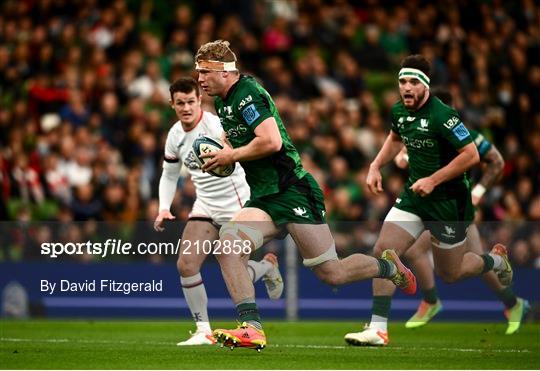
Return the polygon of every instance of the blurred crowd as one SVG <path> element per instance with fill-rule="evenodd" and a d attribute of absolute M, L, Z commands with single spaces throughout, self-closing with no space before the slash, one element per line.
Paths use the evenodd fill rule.
<path fill-rule="evenodd" d="M 367 165 L 379 150 L 389 130 L 389 108 L 399 99 L 396 76 L 401 58 L 412 53 L 421 53 L 432 62 L 432 85 L 448 88 L 466 125 L 483 133 L 499 149 L 506 161 L 502 182 L 488 190 L 476 218 L 486 224 L 485 244 L 498 240 L 510 244 L 515 264 L 540 267 L 540 6 L 532 0 L 510 1 L 476 1 L 454 0 L 422 1 L 268 0 L 230 2 L 223 0 L 174 1 L 146 0 L 4 0 L 0 7 L 0 219 L 24 222 L 35 220 L 127 222 L 142 220 L 153 221 L 158 211 L 157 193 L 166 134 L 176 117 L 169 105 L 168 85 L 181 76 L 195 75 L 193 55 L 201 44 L 218 38 L 229 40 L 240 61 L 241 71 L 257 76 L 274 98 L 291 137 L 301 154 L 304 166 L 313 174 L 325 191 L 328 215 L 335 231 L 338 248 L 344 253 L 357 249 L 370 250 L 382 220 L 403 185 L 407 174 L 390 164 L 384 171 L 385 194 L 375 197 L 365 187 Z M 190 180 L 182 177 L 172 210 L 180 221 L 187 219 L 195 194 Z M 29 254 L 3 249 L 1 260 Z M 210 98 L 205 96 L 205 109 L 213 110 Z"/>

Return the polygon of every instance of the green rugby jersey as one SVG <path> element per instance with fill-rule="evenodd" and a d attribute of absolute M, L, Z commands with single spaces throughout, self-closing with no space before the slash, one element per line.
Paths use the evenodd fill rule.
<path fill-rule="evenodd" d="M 214 104 L 224 130 L 228 139 L 234 148 L 245 146 L 255 138 L 254 129 L 267 118 L 273 117 L 277 123 L 283 144 L 279 152 L 275 153 L 270 156 L 256 160 L 240 162 L 246 173 L 246 180 L 250 186 L 252 199 L 279 192 L 285 189 L 308 173 L 302 166 L 299 154 L 293 145 L 281 119 L 274 102 L 269 94 L 253 77 L 241 75 L 239 81 L 232 86 L 224 99 L 215 96 Z"/>
<path fill-rule="evenodd" d="M 438 97 L 431 96 L 419 110 L 412 112 L 408 111 L 400 100 L 391 109 L 392 131 L 399 135 L 407 149 L 409 157 L 409 176 L 406 187 L 410 187 L 418 179 L 430 176 L 453 160 L 458 154 L 459 149 L 472 142 L 472 137 L 455 110 L 444 104 Z M 470 185 L 465 173 L 438 186 L 429 197 L 441 199 L 452 197 L 466 189 L 470 191 Z"/>

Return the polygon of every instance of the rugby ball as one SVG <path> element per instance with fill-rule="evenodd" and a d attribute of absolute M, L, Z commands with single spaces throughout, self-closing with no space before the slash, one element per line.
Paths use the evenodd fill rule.
<path fill-rule="evenodd" d="M 223 148 L 221 140 L 209 136 L 203 135 L 195 139 L 192 146 L 195 157 L 201 168 L 208 159 L 199 157 L 203 154 L 212 152 L 217 151 Z M 210 174 L 217 177 L 225 177 L 230 176 L 233 172 L 235 168 L 235 163 L 225 166 L 218 167 L 208 172 Z"/>

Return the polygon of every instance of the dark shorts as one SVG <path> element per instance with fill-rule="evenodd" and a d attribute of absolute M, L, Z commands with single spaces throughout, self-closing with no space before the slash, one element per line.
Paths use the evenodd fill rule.
<path fill-rule="evenodd" d="M 282 192 L 248 200 L 244 207 L 251 207 L 260 209 L 269 214 L 276 225 L 278 226 L 290 223 L 309 224 L 326 224 L 326 212 L 323 193 L 314 178 L 309 173 Z"/>
<path fill-rule="evenodd" d="M 465 240 L 468 227 L 472 222 L 474 218 L 474 208 L 472 204 L 470 192 L 466 188 L 457 194 L 444 199 L 432 199 L 419 196 L 407 188 L 401 192 L 394 206 L 396 208 L 415 215 L 419 217 L 423 223 L 425 228 L 429 230 L 434 238 L 447 245 L 455 245 Z"/>

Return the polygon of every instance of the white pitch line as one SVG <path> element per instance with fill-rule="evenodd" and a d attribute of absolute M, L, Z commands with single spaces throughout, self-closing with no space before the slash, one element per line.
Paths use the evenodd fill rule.
<path fill-rule="evenodd" d="M 476 352 L 481 353 L 486 352 L 509 353 L 530 353 L 530 350 L 526 349 L 521 350 L 519 349 L 490 349 L 468 348 L 449 348 L 427 347 L 402 347 L 390 346 L 386 347 L 374 346 L 340 346 L 318 345 L 281 344 L 270 344 L 271 347 L 296 348 L 315 349 L 354 349 L 352 348 L 379 350 L 377 349 L 394 350 L 404 350 L 423 351 L 427 350 L 430 351 L 444 351 L 467 352 Z"/>
<path fill-rule="evenodd" d="M 487 352 L 504 353 L 530 353 L 531 351 L 527 349 L 490 349 L 468 348 L 449 348 L 427 347 L 398 347 L 394 346 L 382 347 L 360 347 L 344 346 L 322 345 L 298 344 L 270 344 L 269 347 L 284 348 L 311 349 L 370 349 L 374 350 L 384 348 L 384 350 L 401 350 L 424 351 L 448 351 L 474 353 L 483 353 Z M 110 340 L 96 340 L 74 339 L 40 339 L 18 338 L 0 338 L 0 341 L 7 342 L 33 342 L 56 343 L 73 343 L 96 344 L 135 344 L 158 345 L 175 345 L 171 342 L 141 341 L 134 341 L 118 340 L 114 341 Z"/>
<path fill-rule="evenodd" d="M 0 341 L 11 342 L 34 342 L 57 343 L 74 343 L 97 344 L 136 344 L 159 345 L 171 345 L 171 342 L 165 342 L 143 341 L 139 342 L 135 341 L 117 340 L 115 341 L 109 340 L 100 340 L 92 339 L 94 340 L 76 339 L 39 339 L 17 338 L 0 338 Z"/>

